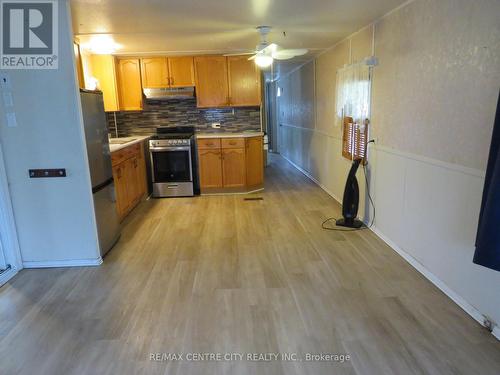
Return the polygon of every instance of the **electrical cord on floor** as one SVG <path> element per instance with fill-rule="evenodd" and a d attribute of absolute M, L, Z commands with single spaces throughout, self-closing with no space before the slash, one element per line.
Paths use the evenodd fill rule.
<path fill-rule="evenodd" d="M 337 218 L 331 217 L 322 222 L 322 229 L 336 231 L 342 231 L 346 232 L 363 230 L 372 228 L 375 219 L 376 211 L 374 203 L 370 193 L 370 188 L 367 175 L 366 166 L 368 164 L 363 164 L 363 168 L 365 179 L 367 195 L 368 195 L 369 201 L 373 209 L 373 214 L 372 219 L 369 226 L 364 225 L 359 228 L 343 229 L 325 226 L 325 224 L 333 220 L 337 221 Z M 369 140 L 368 144 L 376 142 L 373 140 Z"/>

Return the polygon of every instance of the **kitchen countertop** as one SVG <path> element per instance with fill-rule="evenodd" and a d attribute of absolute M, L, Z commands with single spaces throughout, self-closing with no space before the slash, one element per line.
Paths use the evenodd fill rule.
<path fill-rule="evenodd" d="M 146 140 L 150 138 L 150 136 L 132 136 L 130 137 L 129 137 L 110 138 L 110 152 L 112 153 L 140 142 L 144 142 Z M 118 141 L 118 140 L 125 143 L 112 143 L 117 141 Z"/>
<path fill-rule="evenodd" d="M 265 134 L 262 132 L 253 131 L 251 132 L 224 132 L 202 133 L 196 133 L 196 137 L 201 139 L 214 138 L 240 138 L 251 137 L 262 136 Z"/>

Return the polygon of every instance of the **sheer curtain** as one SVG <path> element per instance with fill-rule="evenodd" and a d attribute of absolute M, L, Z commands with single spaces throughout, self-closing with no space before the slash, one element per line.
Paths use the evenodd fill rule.
<path fill-rule="evenodd" d="M 343 121 L 343 117 L 348 116 L 353 117 L 354 123 L 359 126 L 363 126 L 364 120 L 370 117 L 370 91 L 371 89 L 370 66 L 363 63 L 345 66 L 337 71 L 336 92 L 336 116 L 337 126 L 341 126 Z"/>

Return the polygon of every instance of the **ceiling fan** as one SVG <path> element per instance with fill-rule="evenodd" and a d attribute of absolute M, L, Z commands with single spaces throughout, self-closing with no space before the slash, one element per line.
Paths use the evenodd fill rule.
<path fill-rule="evenodd" d="M 260 33 L 261 40 L 254 51 L 246 53 L 227 54 L 224 56 L 238 55 L 253 55 L 248 60 L 254 60 L 257 65 L 262 68 L 266 68 L 273 64 L 273 60 L 286 60 L 297 56 L 301 56 L 307 53 L 308 49 L 282 49 L 276 44 L 267 42 L 266 38 L 271 30 L 271 26 L 259 26 L 255 29 Z"/>

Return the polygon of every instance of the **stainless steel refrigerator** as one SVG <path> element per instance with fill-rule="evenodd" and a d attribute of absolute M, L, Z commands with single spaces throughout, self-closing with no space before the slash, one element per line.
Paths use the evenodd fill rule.
<path fill-rule="evenodd" d="M 104 108 L 102 92 L 80 90 L 83 117 L 87 151 L 92 185 L 92 189 L 100 250 L 102 256 L 108 252 L 118 240 L 120 235 L 120 228 L 119 221 L 116 209 L 116 197 L 112 170 L 111 157 L 108 138 L 108 131 Z"/>

